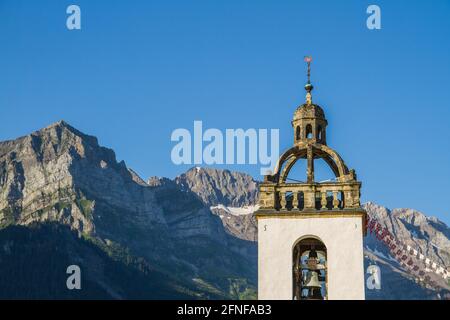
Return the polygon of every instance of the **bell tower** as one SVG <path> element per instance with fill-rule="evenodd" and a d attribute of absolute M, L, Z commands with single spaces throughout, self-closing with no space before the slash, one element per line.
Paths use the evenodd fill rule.
<path fill-rule="evenodd" d="M 361 182 L 358 181 L 354 170 L 349 170 L 337 152 L 327 146 L 326 139 L 327 122 L 323 109 L 312 101 L 313 86 L 310 81 L 310 71 L 311 57 L 305 57 L 308 67 L 308 81 L 305 87 L 307 100 L 295 110 L 292 123 L 294 134 L 294 145 L 280 156 L 273 174 L 265 176 L 259 188 L 259 209 L 256 213 L 258 224 L 258 299 L 304 300 L 309 299 L 364 299 L 363 237 L 365 230 L 366 212 L 360 207 L 360 194 Z M 317 182 L 314 176 L 314 162 L 321 158 L 331 169 L 334 175 L 334 179 Z M 292 168 L 297 162 L 305 162 L 306 182 L 288 178 Z"/>

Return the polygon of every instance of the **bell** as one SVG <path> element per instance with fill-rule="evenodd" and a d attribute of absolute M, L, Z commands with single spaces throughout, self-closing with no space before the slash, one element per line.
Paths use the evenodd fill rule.
<path fill-rule="evenodd" d="M 304 293 L 303 299 L 308 299 L 321 300 L 323 299 L 321 291 L 321 286 L 319 280 L 319 276 L 317 271 L 308 271 L 307 274 L 303 288 L 305 292 Z"/>
<path fill-rule="evenodd" d="M 313 247 L 309 253 L 309 258 L 315 258 L 319 257 L 317 255 L 317 253 Z"/>
<path fill-rule="evenodd" d="M 307 288 L 321 288 L 321 283 L 320 285 L 319 279 L 318 272 L 314 271 L 308 271 L 306 277 L 304 284 L 304 287 Z"/>
<path fill-rule="evenodd" d="M 319 260 L 318 254 L 313 247 L 309 252 L 305 262 L 301 265 L 302 269 L 306 272 L 305 276 L 302 282 L 302 290 L 301 299 L 310 299 L 319 300 L 323 299 L 322 295 L 322 291 L 321 280 L 324 281 L 325 279 L 320 274 L 320 270 L 325 269 L 325 265 L 320 263 L 320 258 Z"/>

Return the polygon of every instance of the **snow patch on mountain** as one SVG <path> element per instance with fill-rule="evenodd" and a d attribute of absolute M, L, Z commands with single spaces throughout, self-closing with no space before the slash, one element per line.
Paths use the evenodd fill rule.
<path fill-rule="evenodd" d="M 210 207 L 211 210 L 220 209 L 232 215 L 238 216 L 245 215 L 253 214 L 255 211 L 259 209 L 259 205 L 252 205 L 240 207 L 233 207 L 225 206 L 221 204 L 218 204 L 220 205 Z"/>

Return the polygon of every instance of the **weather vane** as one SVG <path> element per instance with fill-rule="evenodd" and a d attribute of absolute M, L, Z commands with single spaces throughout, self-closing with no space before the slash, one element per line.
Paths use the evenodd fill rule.
<path fill-rule="evenodd" d="M 310 56 L 305 56 L 304 59 L 305 62 L 307 62 L 307 66 L 308 66 L 307 70 L 308 84 L 310 84 L 310 66 L 312 61 L 312 57 Z"/>
<path fill-rule="evenodd" d="M 306 102 L 308 105 L 312 104 L 312 97 L 311 92 L 313 88 L 313 87 L 310 81 L 310 67 L 312 59 L 312 57 L 310 56 L 305 56 L 304 59 L 305 62 L 307 62 L 307 67 L 308 65 L 307 71 L 307 75 L 308 81 L 306 85 L 305 86 L 305 90 L 307 91 L 306 98 Z"/>

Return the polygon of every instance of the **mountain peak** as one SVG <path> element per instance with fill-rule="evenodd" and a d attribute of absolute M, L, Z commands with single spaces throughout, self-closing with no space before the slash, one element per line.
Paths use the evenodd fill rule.
<path fill-rule="evenodd" d="M 186 172 L 175 178 L 175 182 L 185 188 L 189 189 L 198 195 L 206 206 L 215 206 L 221 204 L 227 206 L 233 206 L 238 207 L 246 205 L 254 205 L 257 201 L 257 191 L 258 182 L 254 180 L 251 176 L 245 173 L 232 171 L 225 169 L 219 169 L 208 167 L 193 167 Z"/>
<path fill-rule="evenodd" d="M 57 126 L 62 127 L 72 127 L 64 120 L 60 120 L 47 126 L 46 128 L 59 127 Z"/>
<path fill-rule="evenodd" d="M 94 136 L 89 135 L 84 133 L 72 126 L 64 120 L 60 120 L 32 133 L 31 135 L 36 135 L 41 136 L 49 133 L 59 138 L 61 138 L 63 132 L 68 132 L 72 135 L 81 138 L 85 142 L 93 146 L 99 146 L 98 139 Z"/>
<path fill-rule="evenodd" d="M 114 150 L 100 146 L 96 137 L 86 135 L 62 120 L 15 140 L 0 142 L 0 226 L 14 222 L 20 224 L 27 224 L 35 221 L 54 220 L 64 220 L 69 214 L 73 223 L 73 228 L 89 232 L 93 231 L 93 225 L 88 213 L 93 211 L 93 201 L 107 197 L 114 192 L 124 198 L 128 197 L 127 192 L 140 182 L 126 167 L 124 162 L 117 162 Z M 71 201 L 80 198 L 84 200 L 85 207 Z M 72 208 L 65 210 L 60 209 L 61 203 Z M 92 198 L 88 200 L 84 199 L 89 194 Z M 34 212 L 44 212 L 38 215 Z"/>

